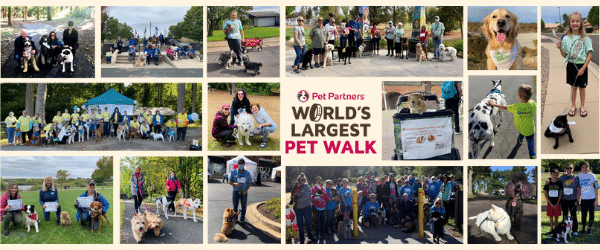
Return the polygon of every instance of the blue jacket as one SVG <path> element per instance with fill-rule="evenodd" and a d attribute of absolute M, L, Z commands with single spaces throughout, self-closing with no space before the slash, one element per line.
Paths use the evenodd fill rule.
<path fill-rule="evenodd" d="M 159 34 L 159 39 L 162 41 L 164 38 L 165 37 L 161 34 L 160 36 Z"/>
<path fill-rule="evenodd" d="M 195 54 L 194 51 L 193 47 L 192 49 L 191 47 L 188 52 L 192 54 Z"/>
<path fill-rule="evenodd" d="M 380 206 L 378 202 L 376 201 L 372 202 L 368 201 L 364 206 L 363 214 L 363 218 L 368 217 L 372 214 L 370 214 L 370 209 L 373 208 L 375 208 L 376 213 Z"/>
<path fill-rule="evenodd" d="M 136 53 L 136 51 L 135 47 L 130 47 L 129 49 L 129 53 Z"/>
<path fill-rule="evenodd" d="M 49 190 L 45 192 L 42 190 L 44 189 L 40 189 L 39 196 L 39 201 L 42 206 L 43 206 L 45 202 L 59 202 L 58 192 L 56 188 L 52 189 L 54 190 Z"/>
<path fill-rule="evenodd" d="M 154 123 L 152 124 L 158 125 L 162 125 L 164 121 L 164 119 L 162 115 L 160 114 L 156 115 L 156 113 L 153 117 L 153 121 Z M 158 115 L 158 119 L 157 117 Z"/>
<path fill-rule="evenodd" d="M 59 40 L 61 39 L 56 38 L 56 40 L 55 41 L 51 41 L 49 42 L 49 46 L 52 47 L 56 45 L 62 48 L 63 46 L 64 48 L 64 44 Z"/>
<path fill-rule="evenodd" d="M 144 48 L 147 44 L 147 40 L 145 37 L 143 40 Z"/>
<path fill-rule="evenodd" d="M 145 53 L 150 56 L 151 54 L 152 56 L 152 51 L 149 47 L 148 49 L 144 49 L 144 53 Z"/>
<path fill-rule="evenodd" d="M 103 214 L 106 213 L 109 208 L 110 204 L 109 203 L 101 194 L 96 192 L 97 196 L 94 199 L 94 201 L 98 201 L 103 204 L 102 212 Z M 77 207 L 76 205 L 77 211 L 76 218 L 79 223 L 80 217 L 82 214 L 83 213 L 89 214 L 86 209 L 77 205 Z M 83 194 L 78 197 L 87 197 L 87 189 Z"/>
<path fill-rule="evenodd" d="M 337 208 L 337 201 L 333 200 L 332 201 L 328 201 L 326 206 L 325 209 L 326 210 L 333 210 Z M 326 188 L 326 190 L 328 193 L 330 198 L 333 198 L 332 193 L 332 189 L 328 188 Z"/>
<path fill-rule="evenodd" d="M 440 187 L 438 182 L 433 182 L 428 185 L 427 194 L 428 197 L 429 195 L 430 200 L 435 199 L 438 195 L 440 191 Z"/>
<path fill-rule="evenodd" d="M 241 183 L 241 187 L 239 188 L 234 186 L 233 189 L 233 191 L 238 191 L 245 190 L 247 187 L 252 181 L 252 177 L 250 173 L 246 170 L 242 173 L 239 173 L 238 169 L 234 169 L 229 176 L 229 181 L 235 182 L 239 182 Z M 242 182 L 238 181 L 238 178 L 242 178 L 240 177 L 245 177 L 245 180 Z"/>
<path fill-rule="evenodd" d="M 413 217 L 415 216 L 414 211 L 414 203 L 410 200 L 409 199 L 406 203 L 402 200 L 401 202 L 398 202 L 398 206 L 399 210 L 400 218 L 404 218 L 407 216 Z"/>
<path fill-rule="evenodd" d="M 156 48 L 149 49 L 150 53 L 149 54 L 150 58 L 154 58 L 155 56 L 155 54 L 160 55 L 161 53 L 160 49 Z"/>
<path fill-rule="evenodd" d="M 130 45 L 128 46 L 134 45 L 135 47 L 136 43 L 135 45 L 135 40 L 133 39 L 129 39 L 128 44 Z"/>

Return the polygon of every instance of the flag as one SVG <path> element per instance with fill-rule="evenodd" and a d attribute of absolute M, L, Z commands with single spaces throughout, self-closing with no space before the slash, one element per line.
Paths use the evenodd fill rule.
<path fill-rule="evenodd" d="M 158 27 L 155 27 L 155 35 L 157 35 L 159 31 Z"/>

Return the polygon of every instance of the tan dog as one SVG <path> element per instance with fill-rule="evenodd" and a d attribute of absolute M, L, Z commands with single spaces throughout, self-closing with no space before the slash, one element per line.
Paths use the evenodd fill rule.
<path fill-rule="evenodd" d="M 71 224 L 71 220 L 69 215 L 68 212 L 64 211 L 66 212 L 61 212 L 60 217 L 60 221 L 61 225 L 66 226 L 72 225 Z"/>
<path fill-rule="evenodd" d="M 101 122 L 99 127 L 95 130 L 96 140 L 97 143 L 102 140 L 103 128 L 103 123 Z"/>
<path fill-rule="evenodd" d="M 132 128 L 131 132 L 129 136 L 129 139 L 134 139 L 138 137 L 139 135 L 139 129 L 137 128 Z"/>
<path fill-rule="evenodd" d="M 145 214 L 143 214 L 136 212 L 131 220 L 132 231 L 134 239 L 139 243 L 142 239 L 143 234 L 147 232 L 148 228 L 148 225 L 147 220 Z"/>
<path fill-rule="evenodd" d="M 102 216 L 106 219 L 107 225 L 110 225 L 109 221 L 106 214 L 103 215 L 102 212 L 103 205 L 99 201 L 95 201 L 91 203 L 90 208 L 90 215 L 92 219 L 91 222 L 91 232 L 94 232 L 94 222 L 97 217 L 98 221 L 98 234 L 102 233 L 101 232 Z"/>
<path fill-rule="evenodd" d="M 21 138 L 23 137 L 16 135 L 20 133 L 20 128 L 18 127 L 16 127 L 15 134 L 14 144 L 15 146 L 19 145 L 23 143 Z"/>
<path fill-rule="evenodd" d="M 137 67 L 141 67 L 147 65 L 146 62 L 146 57 L 144 53 L 142 53 L 138 59 L 138 60 L 135 66 Z"/>
<path fill-rule="evenodd" d="M 217 242 L 226 242 L 227 240 L 227 236 L 231 234 L 235 228 L 236 223 L 237 225 L 237 217 L 239 213 L 239 212 L 236 213 L 233 208 L 226 208 L 223 214 L 223 223 L 222 228 L 220 233 L 215 234 L 213 240 Z"/>
<path fill-rule="evenodd" d="M 423 113 L 427 111 L 427 109 L 424 98 L 421 94 L 411 94 L 409 97 L 409 104 L 410 112 L 411 114 L 415 114 L 417 113 L 422 115 Z"/>
<path fill-rule="evenodd" d="M 117 58 L 119 51 L 117 48 L 116 50 L 114 50 L 112 55 L 111 56 L 111 64 L 114 65 L 116 64 Z"/>
<path fill-rule="evenodd" d="M 421 44 L 419 43 L 417 43 L 416 46 L 416 61 L 422 62 L 427 60 L 426 58 L 425 53 L 423 49 Z"/>
<path fill-rule="evenodd" d="M 161 218 L 156 214 L 154 214 L 148 211 L 144 212 L 146 219 L 148 227 L 148 230 L 150 230 L 154 231 L 155 236 L 160 236 L 160 230 L 162 229 L 163 225 Z"/>
<path fill-rule="evenodd" d="M 185 199 L 181 198 L 174 204 L 175 208 L 175 212 L 174 215 L 176 215 L 177 209 L 182 208 L 183 216 L 186 221 L 187 219 L 187 210 L 192 211 L 193 215 L 193 220 L 194 222 L 198 222 L 196 218 L 196 209 L 198 209 L 201 207 L 201 203 L 202 203 L 200 199 L 191 199 L 193 198 Z"/>
<path fill-rule="evenodd" d="M 486 49 L 487 61 L 487 70 L 495 70 L 499 69 L 504 70 L 522 70 L 522 55 L 521 57 L 522 48 L 516 39 L 519 32 L 519 24 L 517 16 L 505 9 L 496 9 L 483 20 L 481 30 L 488 40 L 488 44 Z"/>

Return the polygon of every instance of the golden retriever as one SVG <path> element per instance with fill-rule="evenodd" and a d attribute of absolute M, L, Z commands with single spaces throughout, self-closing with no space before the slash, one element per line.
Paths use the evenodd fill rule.
<path fill-rule="evenodd" d="M 522 55 L 521 57 L 522 48 L 516 39 L 519 32 L 519 24 L 518 17 L 506 9 L 496 9 L 485 18 L 482 23 L 482 31 L 488 40 L 488 44 L 486 49 L 487 61 L 487 70 L 495 70 L 499 69 L 493 59 L 492 53 L 499 50 L 505 52 L 510 52 L 516 47 L 516 55 L 514 61 L 508 69 L 511 70 L 522 70 Z M 502 57 L 501 53 L 498 57 Z M 505 59 L 509 61 L 513 59 Z"/>
<path fill-rule="evenodd" d="M 227 240 L 227 236 L 231 234 L 235 228 L 235 226 L 237 223 L 237 216 L 239 212 L 236 213 L 233 208 L 226 208 L 223 214 L 223 223 L 222 228 L 220 233 L 215 234 L 214 238 L 214 241 L 219 242 L 226 242 Z"/>

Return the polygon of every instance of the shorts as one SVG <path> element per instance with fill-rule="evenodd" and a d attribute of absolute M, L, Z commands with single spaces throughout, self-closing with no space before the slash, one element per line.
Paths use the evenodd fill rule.
<path fill-rule="evenodd" d="M 553 207 L 549 205 L 547 205 L 547 210 L 546 215 L 552 217 L 562 216 L 561 215 L 561 207 L 559 203 L 556 209 L 551 208 Z"/>
<path fill-rule="evenodd" d="M 315 56 L 318 55 L 322 54 L 324 49 L 322 48 L 313 48 L 313 53 Z"/>
<path fill-rule="evenodd" d="M 347 206 L 341 205 L 340 208 L 341 208 L 341 212 L 344 213 L 350 213 L 352 210 L 351 206 Z"/>
<path fill-rule="evenodd" d="M 579 76 L 577 76 L 578 70 L 582 68 L 584 64 L 576 64 L 569 62 L 567 63 L 566 72 L 566 80 L 569 85 L 582 88 L 586 88 L 586 87 L 588 83 L 588 68 L 585 70 L 583 75 Z"/>

